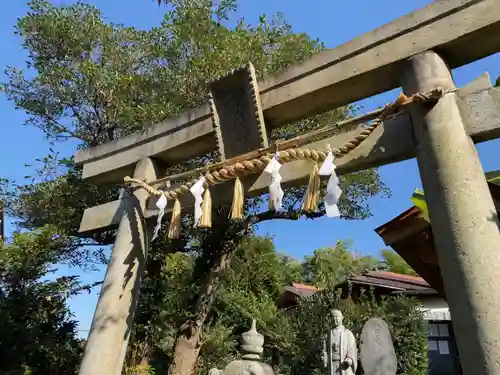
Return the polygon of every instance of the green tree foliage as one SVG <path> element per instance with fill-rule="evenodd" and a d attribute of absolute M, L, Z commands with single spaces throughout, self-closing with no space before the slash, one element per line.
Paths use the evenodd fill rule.
<path fill-rule="evenodd" d="M 414 276 L 419 276 L 407 262 L 398 254 L 392 250 L 387 249 L 381 251 L 384 266 L 386 267 L 387 271 L 402 274 Z"/>
<path fill-rule="evenodd" d="M 335 247 L 325 248 L 316 250 L 312 256 L 308 256 L 303 267 L 303 278 L 305 282 L 323 288 L 333 284 L 334 285 L 340 282 L 347 276 L 351 274 L 360 274 L 366 270 L 374 268 L 380 264 L 380 261 L 370 256 L 364 256 L 358 257 L 351 249 L 351 243 L 348 241 L 338 241 Z"/>
<path fill-rule="evenodd" d="M 276 253 L 270 238 L 252 237 L 243 242 L 237 249 L 231 267 L 226 269 L 221 279 L 217 294 L 203 329 L 203 343 L 198 361 L 197 373 L 206 374 L 211 367 L 222 367 L 237 356 L 239 334 L 248 329 L 248 324 L 252 318 L 257 319 L 262 331 L 266 333 L 268 344 L 275 356 L 281 349 L 283 340 L 280 327 L 287 324 L 286 317 L 279 311 L 278 304 L 282 294 L 283 287 L 300 275 L 300 263 Z M 176 253 L 167 255 L 163 265 L 164 291 L 166 296 L 159 308 L 158 319 L 149 323 L 154 332 L 154 347 L 149 355 L 151 365 L 156 369 L 156 373 L 163 373 L 172 360 L 176 331 L 173 327 L 181 326 L 190 316 L 191 311 L 189 307 L 193 295 L 199 286 L 190 282 L 196 264 L 189 254 Z M 138 357 L 129 361 L 130 367 L 135 367 L 141 362 L 140 341 L 137 336 L 131 354 Z M 149 303 L 144 298 L 139 303 Z"/>
<path fill-rule="evenodd" d="M 254 26 L 240 19 L 234 28 L 227 25 L 237 6 L 236 1 L 182 0 L 170 1 L 163 22 L 148 31 L 108 23 L 95 7 L 80 3 L 60 7 L 43 0 L 30 0 L 30 12 L 17 23 L 16 32 L 22 39 L 29 56 L 26 67 L 12 67 L 7 70 L 7 83 L 2 87 L 8 98 L 28 115 L 27 123 L 40 129 L 51 142 L 72 141 L 80 148 L 86 148 L 114 140 L 176 115 L 201 103 L 207 94 L 207 84 L 215 78 L 249 61 L 253 62 L 259 77 L 281 70 L 322 50 L 323 46 L 306 35 L 293 32 L 292 27 L 280 17 L 261 17 Z M 249 217 L 237 225 L 229 221 L 227 208 L 213 208 L 214 231 L 192 232 L 192 216 L 184 215 L 183 239 L 172 243 L 163 238 L 152 245 L 141 293 L 143 297 L 136 318 L 137 357 L 142 364 L 151 353 L 157 333 L 152 323 L 162 320 L 162 311 L 170 286 L 165 285 L 164 252 L 186 252 L 193 263 L 190 282 L 194 287 L 185 307 L 189 312 L 181 325 L 177 318 L 170 321 L 170 331 L 176 332 L 180 344 L 184 339 L 185 348 L 198 347 L 201 331 L 201 325 L 209 315 L 222 272 L 230 263 L 235 249 L 259 221 L 273 219 L 277 215 L 257 214 L 261 199 L 247 199 L 246 206 Z M 111 244 L 114 234 L 113 230 L 101 232 L 83 239 L 77 233 L 79 220 L 85 208 L 116 199 L 119 186 L 97 187 L 82 181 L 80 172 L 74 168 L 72 160 L 60 159 L 56 153 L 52 153 L 34 166 L 35 178 L 32 183 L 17 187 L 15 196 L 8 201 L 9 213 L 20 219 L 21 228 L 35 229 L 46 224 L 57 225 L 57 232 L 68 239 L 65 251 L 71 251 L 80 264 L 102 260 L 102 250 L 98 245 Z M 376 168 L 342 177 L 341 211 L 346 219 L 361 219 L 370 215 L 367 199 L 386 190 Z M 338 109 L 293 124 L 272 134 L 273 139 L 300 133 L 343 119 L 352 113 L 352 107 Z M 285 212 L 278 214 L 279 218 L 295 220 L 302 216 L 299 210 L 304 187 L 288 190 L 285 199 Z M 170 168 L 167 173 L 178 172 L 216 159 L 216 155 L 210 154 Z M 193 365 L 197 355 L 195 350 L 191 356 Z"/>
<path fill-rule="evenodd" d="M 291 26 L 279 17 L 261 17 L 256 26 L 247 25 L 242 19 L 233 30 L 223 25 L 237 6 L 234 1 L 223 1 L 215 9 L 210 1 L 174 1 L 163 22 L 159 26 L 147 31 L 105 23 L 100 12 L 92 6 L 81 4 L 59 7 L 42 0 L 31 0 L 29 14 L 19 20 L 16 30 L 29 54 L 26 69 L 32 69 L 36 74 L 28 74 L 26 70 L 10 67 L 7 71 L 8 82 L 2 87 L 8 98 L 29 115 L 28 123 L 41 129 L 50 141 L 73 139 L 83 148 L 112 140 L 178 114 L 201 103 L 206 96 L 208 83 L 215 78 L 251 60 L 260 76 L 281 70 L 295 62 L 303 60 L 322 49 L 322 45 L 301 34 L 293 33 Z M 102 190 L 82 183 L 70 160 L 55 161 L 59 179 L 50 179 L 44 184 L 25 185 L 12 213 L 23 218 L 22 224 L 28 227 L 51 220 L 65 225 L 64 230 L 72 234 L 76 232 L 78 220 L 84 208 L 116 197 L 117 190 Z M 343 179 L 344 187 L 343 214 L 348 218 L 363 218 L 370 214 L 365 199 L 385 190 L 376 169 L 347 176 Z M 283 131 L 302 132 L 345 117 L 350 113 L 350 108 L 341 108 L 290 126 Z M 296 208 L 301 201 L 291 194 L 285 203 Z M 31 203 L 35 200 L 39 203 L 38 207 Z M 78 198 L 72 198 L 76 189 Z"/>
<path fill-rule="evenodd" d="M 0 249 L 0 359 L 0 373 L 11 375 L 43 375 L 47 374 L 62 375 L 76 375 L 84 343 L 77 336 L 77 324 L 72 318 L 67 306 L 67 298 L 89 287 L 80 285 L 76 277 L 54 277 L 53 273 L 58 270 L 49 267 L 50 264 L 66 262 L 66 257 L 59 249 L 65 246 L 66 238 L 54 237 L 54 231 L 47 227 L 33 233 L 15 233 L 11 244 L 3 244 Z"/>
<path fill-rule="evenodd" d="M 366 293 L 355 303 L 349 300 L 341 300 L 337 291 L 330 287 L 302 301 L 298 308 L 291 316 L 291 326 L 294 333 L 292 342 L 289 351 L 282 360 L 283 374 L 320 374 L 324 373 L 323 365 L 321 360 L 322 344 L 322 338 L 326 328 L 332 325 L 331 311 L 335 308 L 341 309 L 344 316 L 344 325 L 354 333 L 358 343 L 363 325 L 370 317 L 377 316 L 382 318 L 388 323 L 393 341 L 398 362 L 398 374 L 413 375 L 422 375 L 427 374 L 427 339 L 423 325 L 423 317 L 417 300 L 405 297 L 396 297 L 384 298 L 376 304 L 374 298 L 370 293 Z"/>
<path fill-rule="evenodd" d="M 237 357 L 238 344 L 241 333 L 247 330 L 252 319 L 256 319 L 259 326 L 259 331 L 265 335 L 267 344 L 267 356 L 270 361 L 279 357 L 279 354 L 291 339 L 292 331 L 288 330 L 288 317 L 279 310 L 279 304 L 283 291 L 283 287 L 298 276 L 296 265 L 299 263 L 291 259 L 285 260 L 274 248 L 271 239 L 263 237 L 253 237 L 244 241 L 237 251 L 231 267 L 224 273 L 214 306 L 207 322 L 205 333 L 206 337 L 200 353 L 200 359 L 197 370 L 197 374 L 206 374 L 211 367 L 223 368 L 231 360 Z"/>
<path fill-rule="evenodd" d="M 399 374 L 423 375 L 427 372 L 426 341 L 418 300 L 403 297 L 385 298 L 377 305 L 368 293 L 355 304 L 348 300 L 341 300 L 333 287 L 338 281 L 339 271 L 335 268 L 355 270 L 360 269 L 357 263 L 360 258 L 346 250 L 348 242 L 339 241 L 337 248 L 343 249 L 342 263 L 323 269 L 310 267 L 310 257 L 301 262 L 285 257 L 275 251 L 271 239 L 263 237 L 250 237 L 239 246 L 231 267 L 224 272 L 213 307 L 204 327 L 203 342 L 197 364 L 196 374 L 206 374 L 213 367 L 222 368 L 239 356 L 238 343 L 241 333 L 247 330 L 252 318 L 257 319 L 258 329 L 265 337 L 266 342 L 264 356 L 266 362 L 272 364 L 279 373 L 289 375 L 309 373 L 316 374 L 323 373 L 321 358 L 321 334 L 331 322 L 330 312 L 333 307 L 340 307 L 344 313 L 346 325 L 354 332 L 358 339 L 364 322 L 372 316 L 379 316 L 385 319 L 390 326 L 398 358 Z M 186 310 L 182 307 L 195 286 L 186 284 L 193 269 L 193 263 L 187 254 L 167 255 L 166 263 L 171 264 L 164 272 L 169 281 L 171 298 L 161 309 L 167 319 L 178 319 L 178 325 L 186 318 Z M 312 297 L 302 300 L 296 309 L 285 311 L 278 308 L 284 285 L 289 285 L 290 281 L 307 282 L 300 275 L 313 275 L 316 269 L 319 273 L 317 279 L 325 278 L 326 289 Z M 159 374 L 170 362 L 175 333 L 167 329 L 163 332 L 160 323 L 156 339 L 160 347 L 152 361 Z M 322 258 L 332 252 L 327 248 L 316 251 L 315 255 Z"/>
<path fill-rule="evenodd" d="M 172 360 L 173 348 L 175 341 L 177 330 L 191 315 L 190 305 L 192 301 L 193 295 L 196 291 L 197 285 L 192 283 L 192 278 L 195 262 L 192 256 L 188 254 L 178 252 L 166 254 L 161 261 L 157 257 L 154 263 L 158 264 L 159 270 L 158 275 L 146 278 L 141 289 L 142 294 L 139 300 L 138 315 L 135 322 L 133 340 L 131 340 L 129 354 L 127 360 L 127 374 L 142 375 L 148 374 L 154 368 L 157 374 L 165 373 Z"/>

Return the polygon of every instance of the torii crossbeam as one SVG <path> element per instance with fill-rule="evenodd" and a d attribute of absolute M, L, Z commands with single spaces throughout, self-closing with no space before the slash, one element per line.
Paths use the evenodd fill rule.
<path fill-rule="evenodd" d="M 172 165 L 217 149 L 225 160 L 269 145 L 267 130 L 401 86 L 407 96 L 430 91 L 439 87 L 449 91 L 437 103 L 413 105 L 409 111 L 385 120 L 359 147 L 337 163 L 339 174 L 365 169 L 417 157 L 428 205 L 445 288 L 455 329 L 464 375 L 500 375 L 500 286 L 500 268 L 496 264 L 500 235 L 496 211 L 473 143 L 500 137 L 500 91 L 492 87 L 486 76 L 456 91 L 449 69 L 461 66 L 500 51 L 500 0 L 447 0 L 438 1 L 336 48 L 318 54 L 303 63 L 257 82 L 251 64 L 211 84 L 211 97 L 207 104 L 120 140 L 79 152 L 75 156 L 76 165 L 83 166 L 83 178 L 99 183 L 121 183 L 127 174 L 146 182 L 156 181 L 160 176 L 156 161 Z M 87 209 L 81 223 L 82 233 L 118 226 L 117 236 L 87 343 L 79 375 L 119 375 L 122 368 L 150 236 L 149 221 L 157 214 L 154 203 L 143 189 L 137 189 L 133 196 Z M 286 164 L 282 170 L 285 186 L 304 183 L 310 169 L 310 162 L 301 160 Z M 312 143 L 307 147 L 324 149 L 327 143 L 336 148 L 361 130 L 355 130 Z M 245 180 L 245 194 L 261 194 L 268 184 L 257 178 Z M 228 184 L 221 184 L 211 193 L 217 203 L 227 204 Z M 187 207 L 193 203 L 186 194 L 181 204 Z"/>

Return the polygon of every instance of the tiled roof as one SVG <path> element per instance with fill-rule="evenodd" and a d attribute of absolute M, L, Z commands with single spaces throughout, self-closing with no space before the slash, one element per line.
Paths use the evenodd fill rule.
<path fill-rule="evenodd" d="M 401 274 L 385 271 L 372 271 L 372 273 L 375 273 L 381 277 L 386 277 L 395 279 L 400 280 L 406 280 L 410 282 L 415 282 L 420 284 L 429 285 L 424 279 L 418 276 L 416 276 Z"/>
<path fill-rule="evenodd" d="M 351 276 L 347 277 L 347 281 L 354 284 L 378 287 L 388 289 L 392 289 L 394 293 L 428 294 L 434 294 L 437 292 L 421 277 L 400 274 L 384 271 L 367 271 L 363 275 L 355 276 Z"/>
<path fill-rule="evenodd" d="M 317 287 L 310 285 L 303 284 L 292 282 L 292 286 L 297 289 L 310 291 L 314 291 L 315 292 L 319 290 Z"/>
<path fill-rule="evenodd" d="M 368 271 L 363 274 L 356 276 L 347 276 L 346 281 L 354 284 L 361 285 L 371 286 L 389 289 L 393 289 L 393 293 L 428 294 L 436 294 L 435 290 L 431 288 L 429 284 L 421 277 L 394 273 L 385 271 Z M 285 293 L 289 293 L 301 297 L 306 297 L 312 295 L 321 289 L 314 286 L 292 282 L 292 286 L 284 286 Z"/>
<path fill-rule="evenodd" d="M 285 286 L 284 288 L 285 294 L 290 294 L 301 297 L 306 297 L 310 296 L 314 294 L 318 291 L 318 289 L 312 286 L 305 285 L 301 284 L 298 285 L 307 287 L 309 288 L 298 287 L 298 288 L 292 285 L 293 286 Z"/>

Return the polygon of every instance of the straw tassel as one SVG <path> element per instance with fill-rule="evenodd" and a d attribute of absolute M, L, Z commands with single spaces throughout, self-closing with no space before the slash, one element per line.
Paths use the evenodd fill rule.
<path fill-rule="evenodd" d="M 206 185 L 203 198 L 202 209 L 202 214 L 198 227 L 203 228 L 211 228 L 212 224 L 212 200 L 209 188 Z"/>
<path fill-rule="evenodd" d="M 235 180 L 233 198 L 232 206 L 231 211 L 231 220 L 240 220 L 243 218 L 244 198 L 243 186 L 239 177 L 238 176 Z"/>
<path fill-rule="evenodd" d="M 180 237 L 181 221 L 181 206 L 180 202 L 178 198 L 176 198 L 174 204 L 172 214 L 168 231 L 168 238 L 171 239 L 177 239 Z"/>
<path fill-rule="evenodd" d="M 319 194 L 320 190 L 320 180 L 318 164 L 315 162 L 312 171 L 311 171 L 308 185 L 302 208 L 303 211 L 308 212 L 316 212 L 318 207 Z"/>

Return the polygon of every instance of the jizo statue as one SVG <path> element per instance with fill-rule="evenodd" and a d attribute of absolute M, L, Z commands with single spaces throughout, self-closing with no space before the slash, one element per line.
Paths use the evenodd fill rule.
<path fill-rule="evenodd" d="M 329 329 L 324 340 L 323 359 L 325 367 L 327 370 L 327 375 L 354 375 L 356 372 L 358 362 L 356 341 L 354 336 L 350 330 L 346 329 L 343 325 L 343 316 L 341 310 L 333 310 L 333 327 Z"/>

